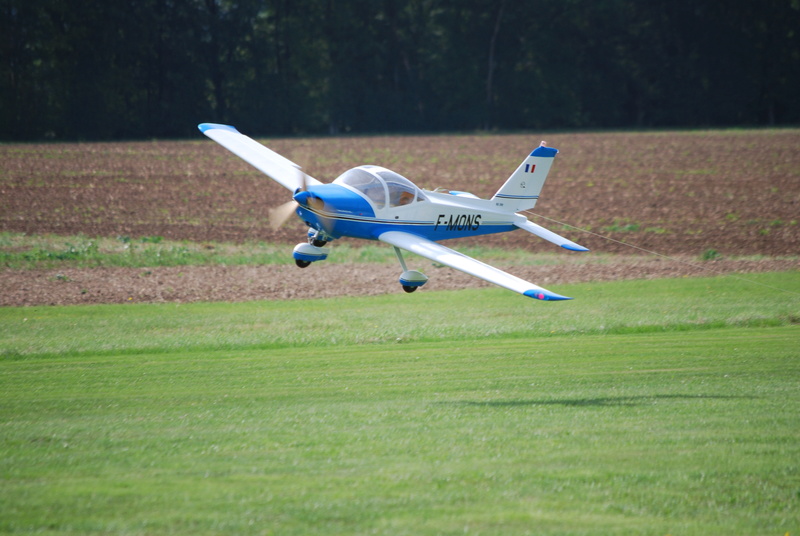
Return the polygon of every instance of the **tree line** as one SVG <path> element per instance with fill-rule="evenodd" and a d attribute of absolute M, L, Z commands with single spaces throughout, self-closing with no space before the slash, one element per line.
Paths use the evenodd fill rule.
<path fill-rule="evenodd" d="M 684 127 L 797 124 L 800 120 L 800 0 L 446 0 L 81 0 L 0 0 L 0 45 L 3 59 L 0 77 L 0 118 L 3 140 L 70 139 L 100 140 L 195 136 L 198 121 L 228 122 L 251 134 L 274 135 L 538 129 Z"/>

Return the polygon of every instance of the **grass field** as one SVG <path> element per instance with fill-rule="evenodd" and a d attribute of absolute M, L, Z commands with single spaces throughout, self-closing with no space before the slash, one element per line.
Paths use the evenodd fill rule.
<path fill-rule="evenodd" d="M 800 534 L 800 273 L 748 274 L 749 282 L 733 278 L 662 280 L 562 286 L 553 290 L 581 298 L 557 304 L 535 303 L 499 289 L 286 302 L 2 308 L 0 316 L 0 532 L 59 534 L 758 534 Z"/>
<path fill-rule="evenodd" d="M 166 240 L 160 236 L 141 237 L 135 240 L 126 235 L 113 238 L 101 237 L 42 235 L 0 232 L 0 266 L 14 270 L 113 267 L 138 267 L 147 268 L 171 266 L 223 265 L 228 266 L 285 264 L 294 266 L 294 260 L 285 244 L 250 242 L 239 244 L 219 242 L 197 242 Z M 519 264 L 557 264 L 565 261 L 561 253 L 531 255 L 530 251 L 519 249 L 504 249 L 477 245 L 458 248 L 464 254 L 500 261 L 512 261 Z M 397 263 L 394 250 L 383 245 L 365 243 L 356 247 L 349 243 L 336 244 L 336 258 L 338 263 Z M 577 262 L 601 262 L 611 257 L 600 254 Z"/>

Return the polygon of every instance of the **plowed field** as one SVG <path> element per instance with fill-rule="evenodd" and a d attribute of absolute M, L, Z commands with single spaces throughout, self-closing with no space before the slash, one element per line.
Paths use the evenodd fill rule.
<path fill-rule="evenodd" d="M 772 258 L 785 257 L 774 266 L 796 268 L 800 246 L 800 130 L 696 131 L 692 132 L 366 137 L 260 140 L 303 167 L 308 174 L 328 183 L 349 167 L 367 163 L 385 166 L 403 174 L 423 188 L 448 187 L 490 197 L 541 138 L 560 151 L 531 219 L 592 249 L 593 253 L 640 254 L 620 241 L 671 256 L 692 260 L 713 249 L 722 257 L 743 256 L 768 257 L 742 265 L 742 259 L 715 267 L 720 271 L 770 269 Z M 305 240 L 305 228 L 295 221 L 275 232 L 268 226 L 267 210 L 290 199 L 288 192 L 198 132 L 198 140 L 124 143 L 16 144 L 0 145 L 0 231 L 95 236 L 159 236 L 176 240 L 244 242 L 255 241 L 287 243 L 287 256 L 293 244 Z M 195 291 L 165 293 L 138 289 L 128 284 L 117 292 L 112 289 L 127 277 L 127 269 L 82 271 L 69 279 L 89 278 L 98 290 L 61 297 L 46 272 L 5 270 L 2 305 L 136 300 L 140 301 L 309 297 L 321 294 L 397 290 L 395 267 L 386 267 L 390 279 L 362 275 L 358 266 L 335 264 L 335 243 L 330 262 L 288 275 L 259 266 L 257 274 L 236 275 L 247 270 L 198 267 L 200 280 L 217 282 Z M 621 263 L 617 269 L 597 268 L 597 278 L 680 274 L 695 269 L 656 257 L 649 262 Z M 520 231 L 447 244 L 452 247 L 474 243 L 552 253 L 554 246 Z M 549 267 L 551 275 L 508 270 L 539 283 L 592 279 L 592 264 Z M 453 286 L 480 284 L 458 274 L 442 278 L 437 271 L 436 280 L 454 280 Z M 237 278 L 269 280 L 273 274 L 279 283 L 249 285 Z M 571 278 L 558 275 L 577 271 L 582 275 Z M 338 280 L 355 280 L 353 285 L 337 285 Z M 243 289 L 216 292 L 209 288 Z M 549 220 L 589 231 L 585 233 Z"/>

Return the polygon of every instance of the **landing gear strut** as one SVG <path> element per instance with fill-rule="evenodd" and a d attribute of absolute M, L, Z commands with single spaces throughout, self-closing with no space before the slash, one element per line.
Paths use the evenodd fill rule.
<path fill-rule="evenodd" d="M 308 242 L 312 245 L 316 247 L 322 247 L 326 245 L 328 241 L 327 237 L 324 232 L 311 228 L 310 227 L 307 234 L 308 238 Z"/>
<path fill-rule="evenodd" d="M 418 271 L 412 270 L 408 270 L 404 260 L 400 248 L 394 247 L 395 252 L 403 270 L 403 272 L 400 277 L 399 281 L 403 289 L 407 293 L 412 293 L 428 281 L 428 277 Z"/>

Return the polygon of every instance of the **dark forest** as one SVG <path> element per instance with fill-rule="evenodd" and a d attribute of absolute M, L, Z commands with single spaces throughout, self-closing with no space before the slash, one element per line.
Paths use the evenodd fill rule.
<path fill-rule="evenodd" d="M 378 133 L 579 129 L 680 128 L 784 125 L 800 123 L 800 0 L 717 1 L 707 0 L 537 0 L 520 2 L 509 0 L 132 0 L 128 1 L 0 0 L 0 120 L 4 140 L 102 140 L 194 137 L 197 122 L 227 122 L 250 134 L 276 136 Z"/>

